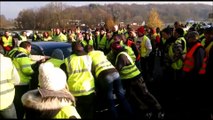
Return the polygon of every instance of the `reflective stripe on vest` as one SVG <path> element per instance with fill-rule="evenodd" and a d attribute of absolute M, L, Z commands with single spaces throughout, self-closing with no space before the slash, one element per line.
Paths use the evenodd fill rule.
<path fill-rule="evenodd" d="M 75 96 L 79 96 L 88 95 L 94 92 L 95 87 L 94 84 L 94 78 L 91 72 L 91 66 L 92 62 L 90 57 L 88 55 L 84 56 L 80 56 L 72 55 L 71 56 L 65 59 L 65 63 L 67 67 L 68 76 L 68 81 L 69 91 Z M 73 70 L 79 65 L 80 60 L 81 61 L 80 65 L 82 66 L 80 67 L 85 67 L 79 70 Z M 75 59 L 79 61 L 75 61 L 72 59 Z M 72 66 L 75 65 L 77 66 Z M 77 64 L 75 63 L 79 63 Z"/>
<path fill-rule="evenodd" d="M 181 43 L 184 42 L 184 46 L 183 53 L 186 54 L 187 52 L 186 41 L 184 37 L 182 37 L 178 38 L 175 42 L 176 43 L 180 43 L 182 45 Z"/>
<path fill-rule="evenodd" d="M 0 84 L 4 84 L 8 82 L 9 80 L 7 78 L 6 80 L 2 80 L 1 79 Z"/>
<path fill-rule="evenodd" d="M 3 90 L 5 91 L 0 91 L 0 95 L 6 94 L 13 91 L 15 88 L 10 88 L 12 89 Z"/>
<path fill-rule="evenodd" d="M 1 69 L 0 70 L 1 70 L 0 77 L 0 111 L 5 109 L 9 107 L 13 102 L 15 94 L 15 90 L 12 78 L 13 69 L 15 69 L 12 63 L 11 59 L 5 57 L 1 57 L 4 55 L 0 55 L 0 62 L 1 60 L 0 65 Z"/>
<path fill-rule="evenodd" d="M 115 65 L 116 64 L 117 66 L 118 58 L 121 54 L 125 54 L 123 55 L 127 56 L 128 60 L 130 61 L 131 65 L 126 66 L 122 67 L 122 68 L 119 72 L 119 73 L 121 77 L 121 79 L 129 79 L 133 78 L 138 75 L 140 74 L 140 72 L 129 55 L 125 52 L 120 52 L 116 57 Z"/>
<path fill-rule="evenodd" d="M 9 35 L 8 39 L 4 36 L 2 37 L 3 45 L 4 47 L 8 46 L 12 47 L 13 46 L 12 43 L 12 37 L 10 36 Z"/>
<path fill-rule="evenodd" d="M 20 54 L 15 54 L 14 57 L 13 62 L 19 74 L 20 78 L 21 81 L 20 81 L 19 85 L 24 85 L 29 84 L 29 82 L 31 78 L 31 76 L 33 73 L 34 72 L 32 68 L 31 69 L 32 62 L 28 56 L 27 58 L 27 54 L 23 53 L 18 53 Z"/>
<path fill-rule="evenodd" d="M 188 72 L 190 72 L 194 67 L 194 59 L 193 55 L 197 48 L 203 45 L 200 44 L 202 43 L 196 43 L 198 44 L 194 45 L 186 55 L 186 56 L 183 67 L 183 71 Z M 205 57 L 202 62 L 202 66 L 199 71 L 199 74 L 205 74 L 206 70 L 206 62 L 207 58 Z"/>
<path fill-rule="evenodd" d="M 98 75 L 103 71 L 111 68 L 115 68 L 114 67 L 107 59 L 103 52 L 99 51 L 92 51 L 88 53 L 91 57 L 94 65 L 95 73 L 96 77 L 98 77 Z"/>

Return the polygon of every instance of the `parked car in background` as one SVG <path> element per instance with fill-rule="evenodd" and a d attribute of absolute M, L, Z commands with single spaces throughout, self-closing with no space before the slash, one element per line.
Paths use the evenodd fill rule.
<path fill-rule="evenodd" d="M 62 50 L 64 54 L 64 56 L 65 58 L 69 56 L 71 53 L 72 52 L 71 45 L 70 43 L 60 42 L 56 42 L 50 41 L 52 42 L 48 41 L 48 42 L 41 41 L 37 42 L 32 42 L 31 41 L 32 45 L 31 55 L 46 56 L 51 56 L 51 55 L 53 51 L 54 50 L 58 48 Z"/>

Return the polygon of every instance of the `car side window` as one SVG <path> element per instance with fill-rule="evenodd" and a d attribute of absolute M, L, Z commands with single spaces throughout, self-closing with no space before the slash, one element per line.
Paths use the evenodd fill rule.
<path fill-rule="evenodd" d="M 67 47 L 65 48 L 61 48 L 62 52 L 63 50 L 64 56 L 65 58 L 69 56 L 70 56 L 70 55 L 72 51 L 71 47 Z"/>
<path fill-rule="evenodd" d="M 40 55 L 39 52 L 34 49 L 31 49 L 31 54 L 34 55 Z"/>

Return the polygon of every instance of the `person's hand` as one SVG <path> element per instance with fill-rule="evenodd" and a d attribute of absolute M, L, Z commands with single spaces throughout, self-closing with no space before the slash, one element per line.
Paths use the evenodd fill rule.
<path fill-rule="evenodd" d="M 45 56 L 40 60 L 39 61 L 40 63 L 44 63 L 45 62 L 49 59 L 51 58 L 49 56 Z"/>
<path fill-rule="evenodd" d="M 42 63 L 44 63 L 46 60 L 46 58 L 44 58 L 39 61 Z"/>

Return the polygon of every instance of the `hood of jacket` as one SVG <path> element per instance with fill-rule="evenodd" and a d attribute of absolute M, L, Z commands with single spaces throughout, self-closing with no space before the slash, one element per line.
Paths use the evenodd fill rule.
<path fill-rule="evenodd" d="M 48 97 L 42 98 L 42 97 L 38 89 L 34 90 L 29 91 L 23 95 L 21 99 L 24 106 L 30 108 L 41 111 L 44 110 L 49 110 L 60 109 L 65 106 L 72 105 L 74 106 L 73 103 L 72 99 L 60 97 Z"/>

